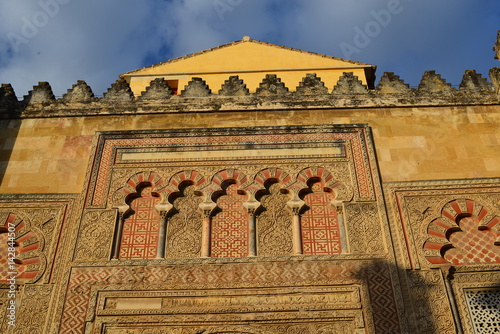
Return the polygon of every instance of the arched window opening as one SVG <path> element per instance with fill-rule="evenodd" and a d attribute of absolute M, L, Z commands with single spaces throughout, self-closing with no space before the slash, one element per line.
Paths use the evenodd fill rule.
<path fill-rule="evenodd" d="M 190 181 L 184 181 L 179 186 L 180 191 L 172 195 L 170 201 L 173 205 L 173 209 L 167 220 L 166 252 L 165 257 L 170 258 L 191 258 L 200 257 L 202 244 L 202 233 L 203 215 L 199 208 L 199 204 L 203 201 L 201 194 L 196 190 L 196 186 Z"/>
<path fill-rule="evenodd" d="M 123 225 L 123 230 L 121 240 L 119 259 L 123 260 L 132 260 L 151 259 L 155 258 L 157 254 L 159 231 L 159 226 L 161 217 L 155 207 L 161 200 L 159 195 L 151 190 L 154 188 L 148 183 L 142 183 L 137 188 L 137 193 L 131 194 L 127 201 L 130 206 L 130 210 L 126 214 Z"/>
<path fill-rule="evenodd" d="M 248 248 L 249 230 L 248 224 L 249 220 L 249 214 L 242 204 L 248 199 L 247 195 L 238 192 L 238 186 L 235 182 L 227 181 L 222 184 L 223 193 L 216 197 L 216 202 L 219 210 L 212 219 L 211 238 L 211 257 L 246 257 L 249 252 Z"/>
<path fill-rule="evenodd" d="M 265 182 L 265 189 L 257 194 L 257 198 L 261 203 L 261 210 L 257 215 L 257 256 L 282 256 L 291 255 L 293 250 L 292 231 L 292 213 L 287 204 L 290 199 L 289 193 L 285 190 L 281 189 L 281 184 L 274 179 L 270 179 Z"/>
<path fill-rule="evenodd" d="M 301 216 L 301 229 L 303 254 L 308 255 L 317 255 L 338 254 L 342 252 L 341 234 L 340 230 L 338 213 L 331 203 L 335 197 L 332 191 L 325 190 L 324 183 L 319 179 L 313 178 L 308 183 L 309 188 L 302 192 L 301 195 L 305 203 L 305 207 Z"/>

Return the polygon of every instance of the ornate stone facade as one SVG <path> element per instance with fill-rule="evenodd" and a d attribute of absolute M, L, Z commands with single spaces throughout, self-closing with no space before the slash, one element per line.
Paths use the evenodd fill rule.
<path fill-rule="evenodd" d="M 192 77 L 179 95 L 167 80 L 157 77 L 141 95 L 136 97 L 125 79 L 117 80 L 103 98 L 96 98 L 85 82 L 79 82 L 60 100 L 55 100 L 49 85 L 41 82 L 22 102 L 14 101 L 12 87 L 3 84 L 0 90 L 0 113 L 8 135 L 18 136 L 11 163 L 16 166 L 20 156 L 30 155 L 25 139 L 36 133 L 41 139 L 29 145 L 45 145 L 61 153 L 30 167 L 58 175 L 54 181 L 20 182 L 16 172 L 5 172 L 4 187 L 34 194 L 0 194 L 0 243 L 11 245 L 15 260 L 7 248 L 0 250 L 0 331 L 4 333 L 159 333 L 189 334 L 200 333 L 294 334 L 365 333 L 493 333 L 498 331 L 500 275 L 500 184 L 497 173 L 498 153 L 499 98 L 492 85 L 473 71 L 467 71 L 458 91 L 433 71 L 427 71 L 418 89 L 413 89 L 392 73 L 385 73 L 375 91 L 355 74 L 346 72 L 334 85 L 308 73 L 294 92 L 276 74 L 267 74 L 253 94 L 239 76 L 230 76 L 216 96 L 203 78 Z M 76 194 L 54 194 L 46 189 L 64 189 L 72 181 Z M 10 301 L 15 300 L 16 327 L 9 325 Z M 436 124 L 443 122 L 443 112 L 451 124 L 436 133 Z M 41 132 L 64 143 L 44 142 Z M 471 171 L 463 172 L 462 165 L 472 166 L 466 155 L 476 163 Z M 87 172 L 80 170 L 74 158 L 85 162 Z M 8 280 L 12 269 L 16 274 L 15 285 Z M 18 135 L 11 129 L 21 123 Z M 2 142 L 6 148 L 12 140 L 8 138 Z M 484 150 L 471 151 L 481 144 Z"/>
<path fill-rule="evenodd" d="M 422 315 L 416 314 L 416 327 L 428 328 L 428 333 L 441 332 L 455 333 L 457 327 L 467 333 L 485 333 L 496 332 L 495 324 L 487 321 L 496 313 L 478 313 L 476 309 L 479 302 L 485 303 L 484 299 L 477 299 L 477 295 L 484 295 L 498 288 L 498 272 L 500 268 L 497 260 L 500 255 L 498 220 L 497 216 L 500 208 L 500 185 L 497 178 L 471 181 L 416 182 L 401 184 L 387 184 L 386 191 L 388 206 L 392 208 L 393 222 L 392 229 L 400 243 L 395 244 L 401 267 L 411 270 L 406 276 L 408 290 L 414 295 L 408 302 L 408 307 L 416 304 Z M 485 310 L 496 305 L 493 296 L 491 302 L 482 305 Z M 428 318 L 436 319 L 434 323 L 429 324 Z M 443 302 L 430 303 L 437 298 Z M 433 297 L 427 295 L 430 291 Z"/>

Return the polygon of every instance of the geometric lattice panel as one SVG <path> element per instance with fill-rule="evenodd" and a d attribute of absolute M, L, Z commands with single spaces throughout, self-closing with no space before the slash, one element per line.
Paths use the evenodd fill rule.
<path fill-rule="evenodd" d="M 151 191 L 152 187 L 146 187 L 141 192 L 141 197 L 134 199 L 131 204 L 131 208 L 134 212 L 131 216 L 126 219 L 124 223 L 119 258 L 122 260 L 131 260 L 154 259 L 157 254 L 159 232 L 160 216 L 155 206 L 160 201 L 159 197 L 153 195 Z"/>
<path fill-rule="evenodd" d="M 500 224 L 500 217 L 478 201 L 460 198 L 447 203 L 441 210 L 441 217 L 434 219 L 428 226 L 427 232 L 428 237 L 423 246 L 428 261 L 433 264 L 450 263 L 457 265 L 462 265 L 494 263 L 500 263 L 500 247 L 496 242 L 500 234 L 497 229 Z"/>
<path fill-rule="evenodd" d="M 312 193 L 307 194 L 304 198 L 305 204 L 310 208 L 301 216 L 302 241 L 303 253 L 309 255 L 333 254 L 337 254 L 341 253 L 341 242 L 337 212 L 331 204 L 334 194 L 323 191 L 323 183 L 317 182 L 311 186 Z"/>
<path fill-rule="evenodd" d="M 248 256 L 248 224 L 249 216 L 247 210 L 243 207 L 243 203 L 247 198 L 247 196 L 238 194 L 237 191 L 238 186 L 235 183 L 226 188 L 226 195 L 219 197 L 217 203 L 222 211 L 213 217 L 212 222 L 212 238 L 211 257 L 244 257 Z"/>
<path fill-rule="evenodd" d="M 480 334 L 489 334 L 500 333 L 500 289 L 488 289 L 486 290 L 466 290 L 465 295 L 474 328 L 474 332 Z"/>
<path fill-rule="evenodd" d="M 461 264 L 484 263 L 500 263 L 500 247 L 494 244 L 497 238 L 496 233 L 490 230 L 479 230 L 477 220 L 472 217 L 465 217 L 460 222 L 460 227 L 463 231 L 458 231 L 451 234 L 449 238 L 450 241 L 454 247 L 445 252 L 444 257 L 447 261 L 457 265 Z"/>

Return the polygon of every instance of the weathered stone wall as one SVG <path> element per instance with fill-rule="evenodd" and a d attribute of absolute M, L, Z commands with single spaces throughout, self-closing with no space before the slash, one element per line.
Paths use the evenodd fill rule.
<path fill-rule="evenodd" d="M 125 91 L 117 101 L 105 98 L 91 102 L 67 102 L 63 99 L 29 104 L 21 109 L 6 111 L 2 114 L 6 118 L 0 121 L 3 130 L 0 138 L 1 166 L 5 173 L 0 188 L 1 193 L 79 193 L 82 188 L 92 140 L 96 131 L 183 128 L 204 128 L 219 127 L 318 124 L 368 124 L 372 129 L 383 181 L 424 180 L 459 178 L 494 177 L 500 175 L 500 108 L 497 95 L 493 92 L 455 91 L 448 94 L 412 92 L 391 94 L 372 91 L 361 94 L 335 94 L 259 96 L 254 94 L 240 97 L 207 96 L 190 98 L 175 96 L 169 99 L 141 100 L 134 101 L 131 95 Z"/>

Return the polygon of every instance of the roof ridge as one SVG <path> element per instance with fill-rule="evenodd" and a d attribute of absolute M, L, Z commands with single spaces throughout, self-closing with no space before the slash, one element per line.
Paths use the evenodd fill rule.
<path fill-rule="evenodd" d="M 235 45 L 242 43 L 252 42 L 255 43 L 292 51 L 298 52 L 330 59 L 342 61 L 358 65 L 366 65 L 374 67 L 377 66 L 373 65 L 356 61 L 342 58 L 299 49 L 262 41 L 253 39 L 247 39 L 243 38 L 245 39 L 238 40 L 217 46 L 199 51 L 182 56 L 174 58 L 158 63 L 127 72 L 119 75 L 121 76 L 133 74 L 144 70 L 157 67 L 168 63 L 172 63 L 197 56 L 220 49 Z"/>
<path fill-rule="evenodd" d="M 305 50 L 297 48 L 294 48 L 277 44 L 255 40 L 249 40 L 261 44 L 269 45 L 270 46 L 288 50 L 293 51 L 304 53 L 311 55 L 318 56 L 331 59 L 343 61 L 351 63 L 358 65 L 363 65 L 376 66 L 371 64 L 356 61 L 343 58 L 339 57 L 332 56 L 315 52 Z"/>

